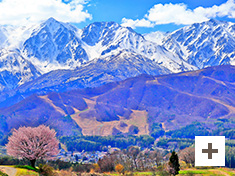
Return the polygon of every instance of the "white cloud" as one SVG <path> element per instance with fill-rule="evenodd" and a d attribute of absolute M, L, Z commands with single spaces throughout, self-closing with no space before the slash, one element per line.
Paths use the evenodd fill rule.
<path fill-rule="evenodd" d="M 158 4 L 154 6 L 154 7 L 150 9 L 148 13 L 145 17 L 150 21 L 154 22 L 156 24 L 167 24 L 171 23 L 180 24 L 190 24 L 194 22 L 205 21 L 207 18 L 204 16 L 199 14 L 196 16 L 195 17 L 194 12 L 189 9 L 186 8 L 188 7 L 184 4 L 174 4 L 176 5 L 169 3 L 171 4 L 164 4 L 166 5 Z"/>
<path fill-rule="evenodd" d="M 140 19 L 135 20 L 123 18 L 122 21 L 122 26 L 127 27 L 132 27 L 134 29 L 137 27 L 154 27 L 154 24 L 149 21 L 145 19 L 138 20 Z"/>
<path fill-rule="evenodd" d="M 146 23 L 142 23 L 142 28 L 145 24 L 145 27 L 152 27 L 152 25 L 167 24 L 172 23 L 177 24 L 181 24 L 186 25 L 198 22 L 200 22 L 208 20 L 211 18 L 222 17 L 235 18 L 235 5 L 234 0 L 229 0 L 225 3 L 218 6 L 214 5 L 214 6 L 208 8 L 198 7 L 192 10 L 188 9 L 186 5 L 182 3 L 178 4 L 171 4 L 173 3 L 165 4 L 157 4 L 152 7 L 148 12 L 143 19 L 132 20 L 130 19 L 123 19 L 123 23 L 128 26 L 128 24 L 132 27 L 138 27 L 138 22 L 143 21 Z"/>
<path fill-rule="evenodd" d="M 222 4 L 219 6 L 214 5 L 213 7 L 209 8 L 205 8 L 199 7 L 194 10 L 195 15 L 196 14 L 200 14 L 199 13 L 204 15 L 205 16 L 209 18 L 222 17 L 235 18 L 235 4 L 234 0 L 228 0 L 226 3 Z"/>
<path fill-rule="evenodd" d="M 86 20 L 86 19 L 90 19 L 93 17 L 86 11 L 84 11 L 84 4 L 87 2 L 83 0 L 73 0 L 68 3 L 63 3 L 62 0 L 2 0 L 2 2 L 0 2 L 0 24 L 5 25 L 3 24 L 18 25 L 24 25 L 30 23 L 34 23 L 53 17 L 59 21 L 79 23 Z"/>

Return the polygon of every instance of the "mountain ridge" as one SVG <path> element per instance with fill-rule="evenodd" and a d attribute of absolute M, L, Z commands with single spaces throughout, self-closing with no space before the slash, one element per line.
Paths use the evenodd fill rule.
<path fill-rule="evenodd" d="M 221 22 L 213 20 L 201 23 L 197 23 L 180 29 L 171 33 L 167 33 L 166 39 L 161 35 L 161 45 L 145 39 L 143 35 L 136 33 L 132 28 L 123 27 L 117 23 L 113 22 L 96 22 L 89 25 L 81 30 L 68 23 L 63 23 L 51 18 L 42 23 L 34 26 L 22 27 L 15 29 L 11 26 L 5 27 L 0 26 L 0 37 L 3 42 L 0 45 L 0 73 L 1 77 L 0 84 L 0 93 L 1 103 L 4 107 L 6 101 L 14 103 L 13 97 L 17 97 L 15 103 L 27 96 L 27 92 L 23 92 L 24 88 L 33 83 L 39 87 L 45 87 L 44 93 L 59 90 L 57 86 L 59 83 L 76 88 L 81 88 L 98 86 L 113 81 L 123 80 L 129 77 L 133 77 L 143 73 L 155 75 L 174 73 L 185 71 L 195 70 L 213 65 L 228 64 L 234 65 L 235 60 L 234 23 Z M 151 37 L 158 36 L 158 33 L 152 33 Z M 36 80 L 44 80 L 45 82 L 35 83 Z M 80 80 L 77 86 L 74 87 L 76 80 Z M 90 70 L 93 74 L 88 73 L 85 69 Z M 50 75 L 51 82 L 46 77 Z M 102 75 L 101 71 L 105 72 Z M 206 33 L 208 36 L 204 37 Z M 45 85 L 38 85 L 41 83 Z"/>
<path fill-rule="evenodd" d="M 22 101 L 7 108 L 0 108 L 1 119 L 5 127 L 1 130 L 2 134 L 6 134 L 11 128 L 16 128 L 20 125 L 38 125 L 42 123 L 49 125 L 57 130 L 60 135 L 73 135 L 77 134 L 92 135 L 96 134 L 103 135 L 110 135 L 118 133 L 128 133 L 134 128 L 139 129 L 137 134 L 152 134 L 153 126 L 157 124 L 161 124 L 165 132 L 177 130 L 193 123 L 194 122 L 205 123 L 206 128 L 211 131 L 218 129 L 217 122 L 221 121 L 225 121 L 224 126 L 228 130 L 234 129 L 235 101 L 235 88 L 234 84 L 235 80 L 235 66 L 226 65 L 203 69 L 197 71 L 158 76 L 144 75 L 127 79 L 123 81 L 106 84 L 99 87 L 69 90 L 59 93 L 53 92 L 43 95 L 34 94 Z M 71 126 L 71 128 L 64 128 L 64 126 Z M 64 124 L 62 128 L 61 123 Z"/>
<path fill-rule="evenodd" d="M 235 60 L 234 57 L 235 55 L 234 50 L 235 46 L 234 23 L 223 22 L 212 19 L 202 23 L 196 23 L 190 26 L 185 27 L 178 30 L 168 35 L 163 44 L 168 50 L 174 53 L 177 53 L 178 56 L 189 63 L 201 69 L 208 66 L 213 66 L 226 64 L 230 64 L 234 65 Z"/>

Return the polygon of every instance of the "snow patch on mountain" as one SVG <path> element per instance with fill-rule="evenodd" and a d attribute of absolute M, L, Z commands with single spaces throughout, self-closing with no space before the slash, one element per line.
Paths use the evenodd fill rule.
<path fill-rule="evenodd" d="M 97 44 L 92 46 L 87 44 L 86 42 L 83 42 L 82 45 L 83 48 L 86 52 L 88 56 L 89 60 L 91 60 L 95 59 L 100 58 L 103 50 L 105 50 L 106 47 L 102 45 L 102 42 L 97 43 Z"/>
<path fill-rule="evenodd" d="M 211 20 L 206 22 L 193 24 L 193 25 L 182 28 L 172 33 L 166 38 L 165 38 L 163 42 L 163 46 L 173 53 L 177 55 L 185 61 L 190 64 L 195 66 L 200 69 L 211 66 L 230 64 L 234 64 L 235 54 L 235 49 L 234 51 L 235 46 L 234 29 L 235 29 L 234 24 L 225 22 L 221 22 L 216 20 Z"/>
<path fill-rule="evenodd" d="M 193 70 L 197 69 L 197 68 L 185 62 L 184 60 L 180 59 L 178 55 L 173 54 L 168 51 L 163 47 L 151 41 L 146 40 L 142 35 L 137 33 L 132 29 L 127 27 L 123 27 L 116 23 L 112 22 L 103 22 L 99 23 L 94 23 L 90 25 L 83 29 L 83 34 L 81 35 L 83 43 L 83 47 L 88 55 L 90 60 L 97 58 L 113 57 L 111 56 L 116 55 L 121 51 L 124 50 L 142 55 L 158 63 L 174 72 Z"/>
<path fill-rule="evenodd" d="M 153 42 L 159 45 L 162 45 L 163 39 L 168 36 L 169 33 L 168 32 L 154 31 L 156 32 L 146 33 L 148 34 L 143 34 L 144 38 L 149 41 Z"/>
<path fill-rule="evenodd" d="M 22 51 L 25 57 L 29 58 L 35 64 L 41 62 L 40 70 L 44 73 L 57 69 L 74 69 L 80 66 L 84 62 L 88 61 L 88 57 L 86 51 L 82 48 L 82 44 L 78 36 L 79 31 L 74 27 L 69 24 L 65 23 L 61 23 L 52 18 L 50 18 L 39 26 L 24 43 Z"/>
<path fill-rule="evenodd" d="M 0 84 L 1 90 L 8 90 L 13 89 L 23 84 L 40 76 L 41 74 L 34 66 L 34 65 L 21 56 L 19 52 L 17 51 L 13 51 L 1 50 L 0 53 Z"/>
<path fill-rule="evenodd" d="M 113 76 L 122 71 L 124 75 L 119 75 L 120 79 L 135 75 L 133 70 L 125 71 L 125 69 L 137 69 L 138 73 L 156 74 L 153 69 L 162 70 L 166 69 L 172 73 L 194 70 L 211 66 L 229 64 L 235 65 L 235 24 L 213 20 L 201 23 L 197 23 L 180 29 L 171 33 L 166 33 L 156 32 L 142 35 L 137 33 L 132 29 L 128 27 L 123 27 L 117 23 L 113 22 L 96 22 L 89 25 L 81 30 L 68 23 L 62 23 L 51 18 L 38 25 L 24 27 L 0 26 L 0 74 L 11 75 L 8 81 L 9 89 L 14 88 L 28 81 L 36 78 L 40 75 L 59 69 L 78 70 L 79 68 L 84 69 L 108 72 L 108 68 L 113 69 L 112 74 L 96 72 L 95 75 L 91 75 L 83 70 L 85 78 L 90 75 L 90 78 L 85 81 L 98 80 L 95 84 L 85 83 L 84 86 L 89 85 L 97 85 L 102 82 L 101 79 L 114 80 Z M 7 85 L 4 80 L 7 76 L 3 76 L 0 89 L 4 90 Z M 67 80 L 73 80 L 78 77 L 75 74 L 72 78 Z M 97 69 L 94 67 L 104 67 L 107 69 Z M 151 67 L 151 71 L 147 71 L 146 67 Z M 136 67 L 130 67 L 131 64 L 138 66 Z M 115 72 L 116 66 L 120 67 Z M 53 76 L 49 79 L 56 79 Z"/>

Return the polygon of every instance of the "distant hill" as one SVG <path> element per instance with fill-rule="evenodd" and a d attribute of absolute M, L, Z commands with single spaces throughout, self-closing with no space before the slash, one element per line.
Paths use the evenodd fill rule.
<path fill-rule="evenodd" d="M 52 92 L 45 95 L 39 95 L 35 94 L 10 107 L 0 109 L 0 118 L 1 122 L 0 133 L 1 137 L 12 129 L 24 125 L 35 126 L 41 124 L 49 125 L 57 130 L 60 135 L 73 135 L 81 133 L 85 135 L 112 135 L 124 133 L 133 134 L 152 134 L 157 127 L 164 132 L 177 130 L 183 127 L 186 127 L 195 122 L 202 123 L 206 130 L 211 132 L 219 128 L 218 122 L 225 122 L 223 128 L 228 131 L 235 128 L 235 66 L 226 65 L 220 66 L 212 67 L 196 71 L 160 76 L 143 75 L 118 82 L 109 83 L 99 87 L 79 89 L 58 93 Z"/>

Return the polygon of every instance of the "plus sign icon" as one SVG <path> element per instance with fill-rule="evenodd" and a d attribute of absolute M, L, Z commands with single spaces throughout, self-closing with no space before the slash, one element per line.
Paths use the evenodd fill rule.
<path fill-rule="evenodd" d="M 225 136 L 195 136 L 195 166 L 225 166 Z"/>

